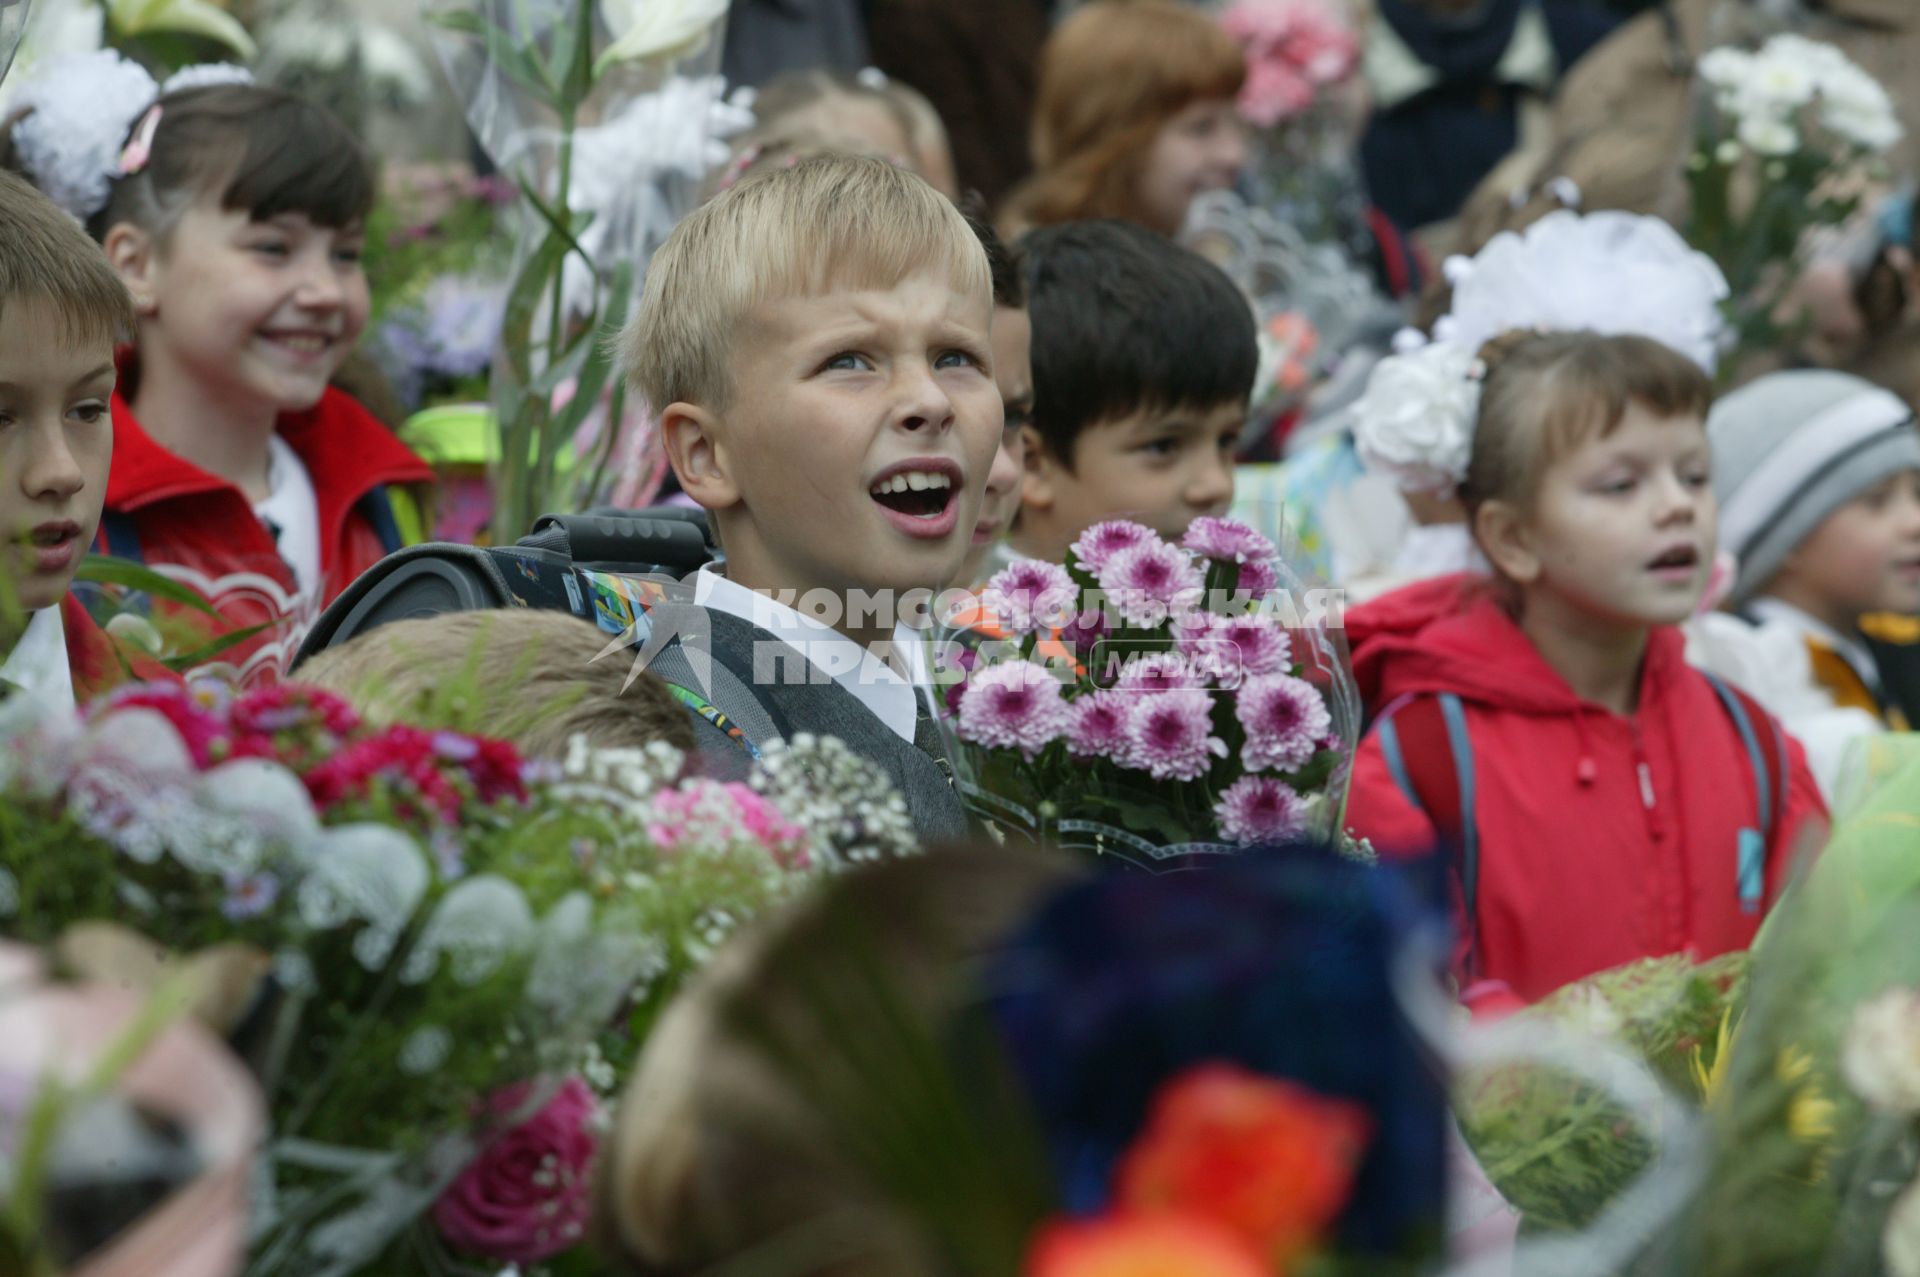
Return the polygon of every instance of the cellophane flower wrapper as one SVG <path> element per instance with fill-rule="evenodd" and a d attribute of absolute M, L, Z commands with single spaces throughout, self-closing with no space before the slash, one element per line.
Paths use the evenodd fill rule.
<path fill-rule="evenodd" d="M 1001 833 L 1156 870 L 1189 867 L 1255 842 L 1302 834 L 1331 840 L 1338 834 L 1360 716 L 1335 593 L 1303 588 L 1272 541 L 1232 520 L 1201 520 L 1186 539 L 1224 555 L 1214 558 L 1165 542 L 1141 525 L 1118 521 L 1090 528 L 1064 566 L 1022 562 L 995 577 L 974 601 L 949 609 L 931 649 L 930 713 L 943 727 L 959 790 L 980 817 Z M 1160 582 L 1144 590 L 1117 584 L 1131 571 L 1139 582 Z M 1254 728 L 1241 720 L 1267 707 Z M 1287 733 L 1264 730 L 1267 723 L 1289 725 Z M 1171 607 L 1150 596 L 1168 592 Z"/>
<path fill-rule="evenodd" d="M 168 953 L 191 954 L 224 944 L 255 953 L 266 971 L 229 1038 L 262 1082 L 272 1121 L 254 1195 L 249 1274 L 345 1275 L 381 1261 L 490 1141 L 540 1109 L 572 1075 L 594 1070 L 610 1085 L 640 1046 L 664 998 L 743 921 L 840 863 L 833 801 L 816 801 L 790 822 L 777 805 L 806 792 L 800 764 L 735 787 L 682 778 L 675 751 L 574 751 L 562 765 L 527 764 L 504 742 L 401 725 L 375 730 L 328 695 L 281 687 L 236 698 L 218 689 L 132 687 L 78 719 L 17 697 L 0 711 L 0 925 L 11 938 L 49 946 L 76 924 L 111 920 Z M 868 800 L 877 815 L 858 834 L 886 834 L 883 802 Z M 873 855 L 895 849 L 876 836 L 850 840 Z M 516 1104 L 492 1102 L 511 1086 Z"/>
<path fill-rule="evenodd" d="M 1573 1231 L 1590 1225 L 1617 1195 L 1649 1170 L 1658 1149 L 1658 1133 L 1642 1131 L 1605 1087 L 1549 1066 L 1524 1065 L 1465 1074 L 1456 1086 L 1456 1108 L 1463 1133 L 1489 1179 L 1535 1231 Z M 1718 1056 L 1725 1024 L 1744 994 L 1748 955 L 1742 950 L 1699 965 L 1685 955 L 1639 961 L 1568 985 L 1513 1017 L 1515 1026 L 1540 1025 L 1605 1043 L 1642 1063 L 1669 1092 L 1696 1110 L 1704 1103 L 1699 1079 Z"/>
<path fill-rule="evenodd" d="M 14 56 L 24 35 L 33 0 L 12 0 L 9 4 L 0 4 L 0 81 L 4 81 L 13 61 Z"/>
<path fill-rule="evenodd" d="M 423 10 L 444 69 L 483 148 L 526 195 L 512 223 L 516 248 L 491 396 L 503 443 L 495 500 L 509 540 L 546 509 L 594 504 L 603 494 L 624 431 L 652 429 L 644 412 L 629 412 L 624 389 L 611 374 L 611 340 L 621 327 L 653 250 L 697 203 L 707 174 L 727 159 L 726 137 L 753 122 L 745 100 L 728 92 L 718 69 L 726 6 L 722 0 L 423 0 Z"/>
<path fill-rule="evenodd" d="M 1849 764 L 1831 840 L 1771 917 L 1754 949 L 1749 996 L 1729 1025 L 1730 1049 L 1710 1075 L 1706 1182 L 1638 1271 L 1660 1275 L 1903 1274 L 1916 1271 L 1914 1184 L 1920 1173 L 1920 952 L 1920 864 L 1914 831 L 1920 827 L 1920 738 L 1896 734 L 1863 742 Z"/>

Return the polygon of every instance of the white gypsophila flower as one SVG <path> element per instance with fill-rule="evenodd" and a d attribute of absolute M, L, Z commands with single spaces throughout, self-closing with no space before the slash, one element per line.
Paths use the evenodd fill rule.
<path fill-rule="evenodd" d="M 402 1073 L 411 1076 L 423 1076 L 440 1068 L 451 1055 L 452 1035 L 441 1026 L 423 1026 L 409 1035 L 402 1044 L 397 1062 Z"/>
<path fill-rule="evenodd" d="M 438 973 L 443 955 L 449 959 L 452 977 L 457 983 L 470 987 L 490 977 L 511 957 L 527 948 L 534 934 L 534 914 L 519 886 L 496 875 L 484 874 L 460 881 L 439 901 L 401 969 L 401 979 L 408 984 L 421 984 Z"/>
<path fill-rule="evenodd" d="M 353 824 L 327 829 L 319 836 L 311 870 L 299 884 L 295 903 L 302 922 L 315 929 L 334 929 L 357 921 L 363 925 L 353 944 L 355 958 L 370 971 L 382 966 L 426 893 L 431 877 L 425 858 L 411 838 L 391 827 L 374 824 Z"/>
<path fill-rule="evenodd" d="M 288 948 L 275 953 L 272 960 L 272 973 L 276 981 L 291 994 L 304 995 L 317 989 L 317 981 L 311 959 L 303 950 Z"/>
<path fill-rule="evenodd" d="M 748 780 L 751 787 L 768 797 L 783 816 L 805 832 L 810 851 L 825 867 L 916 854 L 919 845 L 905 801 L 877 765 L 858 755 L 837 738 L 798 733 L 787 744 L 768 750 Z"/>
<path fill-rule="evenodd" d="M 1372 370 L 1365 392 L 1353 408 L 1353 433 L 1359 456 L 1370 469 L 1393 476 L 1404 489 L 1442 493 L 1457 487 L 1467 473 L 1481 384 L 1473 376 L 1476 352 L 1439 341 L 1411 353 L 1386 357 Z"/>
<path fill-rule="evenodd" d="M 1842 1044 L 1841 1063 L 1843 1075 L 1851 1088 L 1872 1107 L 1901 1116 L 1920 1115 L 1920 992 L 1899 988 L 1881 994 L 1861 1005 L 1855 1012 Z"/>
<path fill-rule="evenodd" d="M 1882 1238 L 1882 1253 L 1889 1277 L 1920 1277 L 1920 1180 L 1906 1187 L 1895 1201 L 1888 1214 Z"/>
<path fill-rule="evenodd" d="M 696 51 L 727 12 L 730 0 L 600 0 L 600 13 L 614 40 L 601 58 L 602 65 L 611 62 L 677 58 Z"/>

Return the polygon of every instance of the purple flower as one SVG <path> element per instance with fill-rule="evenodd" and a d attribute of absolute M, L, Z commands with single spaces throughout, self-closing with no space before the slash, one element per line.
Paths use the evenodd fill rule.
<path fill-rule="evenodd" d="M 1250 526 L 1238 520 L 1202 516 L 1191 523 L 1181 543 L 1186 550 L 1215 561 L 1240 564 L 1271 559 L 1278 552 L 1270 540 Z"/>
<path fill-rule="evenodd" d="M 1128 741 L 1128 722 L 1135 699 L 1112 691 L 1099 691 L 1079 698 L 1069 704 L 1068 750 L 1076 757 L 1120 759 L 1124 757 Z"/>
<path fill-rule="evenodd" d="M 1126 764 L 1162 780 L 1190 781 L 1206 774 L 1213 758 L 1228 755 L 1224 741 L 1212 734 L 1213 696 L 1202 690 L 1182 690 L 1157 693 L 1139 697 L 1129 716 Z"/>
<path fill-rule="evenodd" d="M 1308 810 L 1306 801 L 1289 786 L 1274 778 L 1250 775 L 1242 778 L 1227 789 L 1215 806 L 1214 813 L 1223 837 L 1232 842 L 1247 843 L 1278 841 L 1304 828 Z"/>
<path fill-rule="evenodd" d="M 1088 571 L 1096 574 L 1118 553 L 1140 545 L 1160 542 L 1157 535 L 1142 524 L 1125 520 L 1112 520 L 1093 525 L 1085 530 L 1070 548 L 1079 564 Z"/>
<path fill-rule="evenodd" d="M 231 921 L 240 921 L 256 917 L 270 909 L 277 899 L 280 887 L 278 879 L 269 872 L 262 871 L 247 875 L 230 872 L 225 878 L 227 895 L 221 906 L 223 915 Z"/>
<path fill-rule="evenodd" d="M 982 594 L 982 602 L 1008 634 L 1025 634 L 1037 629 L 1053 630 L 1075 615 L 1079 600 L 1079 590 L 1064 568 L 1056 564 L 1035 560 L 1023 560 L 1007 567 L 990 579 Z"/>
<path fill-rule="evenodd" d="M 1124 665 L 1114 683 L 1114 690 L 1129 693 L 1157 693 L 1173 691 L 1202 689 L 1209 685 L 1208 671 L 1198 668 L 1184 656 L 1175 652 L 1155 652 L 1136 656 Z"/>
<path fill-rule="evenodd" d="M 1273 562 L 1266 559 L 1256 559 L 1241 565 L 1237 578 L 1236 592 L 1243 592 L 1255 601 L 1265 599 L 1279 588 L 1280 582 L 1279 573 Z"/>
<path fill-rule="evenodd" d="M 1203 614 L 1204 622 L 1184 627 L 1176 633 L 1179 650 L 1193 662 L 1205 665 L 1223 679 L 1232 676 L 1235 684 L 1246 677 L 1289 671 L 1291 642 L 1288 633 L 1269 618 L 1255 614 L 1227 617 Z"/>
<path fill-rule="evenodd" d="M 455 762 L 469 762 L 477 758 L 480 752 L 479 744 L 472 738 L 447 729 L 433 733 L 431 744 L 434 754 L 441 758 Z"/>
<path fill-rule="evenodd" d="M 1016 659 L 976 672 L 960 698 L 958 708 L 958 730 L 961 738 L 988 747 L 1019 749 L 1029 758 L 1062 734 L 1067 716 L 1059 681 L 1041 665 Z"/>
<path fill-rule="evenodd" d="M 1174 603 L 1191 603 L 1203 586 L 1203 577 L 1191 557 L 1180 549 L 1157 539 L 1116 553 L 1096 575 L 1100 587 L 1128 623 L 1141 626 L 1156 626 L 1165 621 Z"/>
<path fill-rule="evenodd" d="M 1288 771 L 1304 766 L 1313 756 L 1322 737 L 1329 731 L 1332 721 L 1322 696 L 1311 684 L 1290 675 L 1277 673 L 1249 678 L 1237 693 L 1236 714 L 1247 736 L 1241 762 L 1250 771 L 1270 769 Z"/>

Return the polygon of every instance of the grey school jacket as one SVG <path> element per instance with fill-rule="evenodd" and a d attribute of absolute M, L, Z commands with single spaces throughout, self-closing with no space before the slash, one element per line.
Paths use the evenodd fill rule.
<path fill-rule="evenodd" d="M 675 641 L 653 658 L 651 668 L 671 682 L 684 684 L 701 663 L 688 658 L 701 643 L 711 643 L 708 699 L 727 714 L 756 746 L 799 733 L 838 737 L 855 752 L 879 765 L 904 798 L 923 845 L 966 839 L 971 831 L 966 809 L 950 781 L 948 762 L 935 725 L 923 713 L 913 743 L 906 742 L 837 682 L 815 668 L 807 681 L 799 681 L 804 662 L 775 636 L 732 614 L 691 604 L 663 603 L 649 615 L 654 630 L 669 625 Z M 751 756 L 723 729 L 691 710 L 703 771 L 721 780 L 743 780 L 753 766 Z M 760 670 L 755 668 L 756 643 L 770 644 L 795 660 L 768 661 L 763 651 Z"/>

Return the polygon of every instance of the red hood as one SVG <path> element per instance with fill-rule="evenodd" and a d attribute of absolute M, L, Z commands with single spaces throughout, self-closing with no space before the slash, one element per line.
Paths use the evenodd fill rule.
<path fill-rule="evenodd" d="M 1589 708 L 1535 648 L 1495 598 L 1492 582 L 1481 575 L 1463 574 L 1426 580 L 1389 593 L 1347 612 L 1345 620 L 1356 679 L 1369 716 L 1406 694 L 1452 692 L 1466 701 L 1524 713 L 1563 714 Z M 1643 705 L 1647 689 L 1668 683 L 1684 661 L 1683 638 L 1672 626 L 1652 629 L 1643 672 Z"/>

